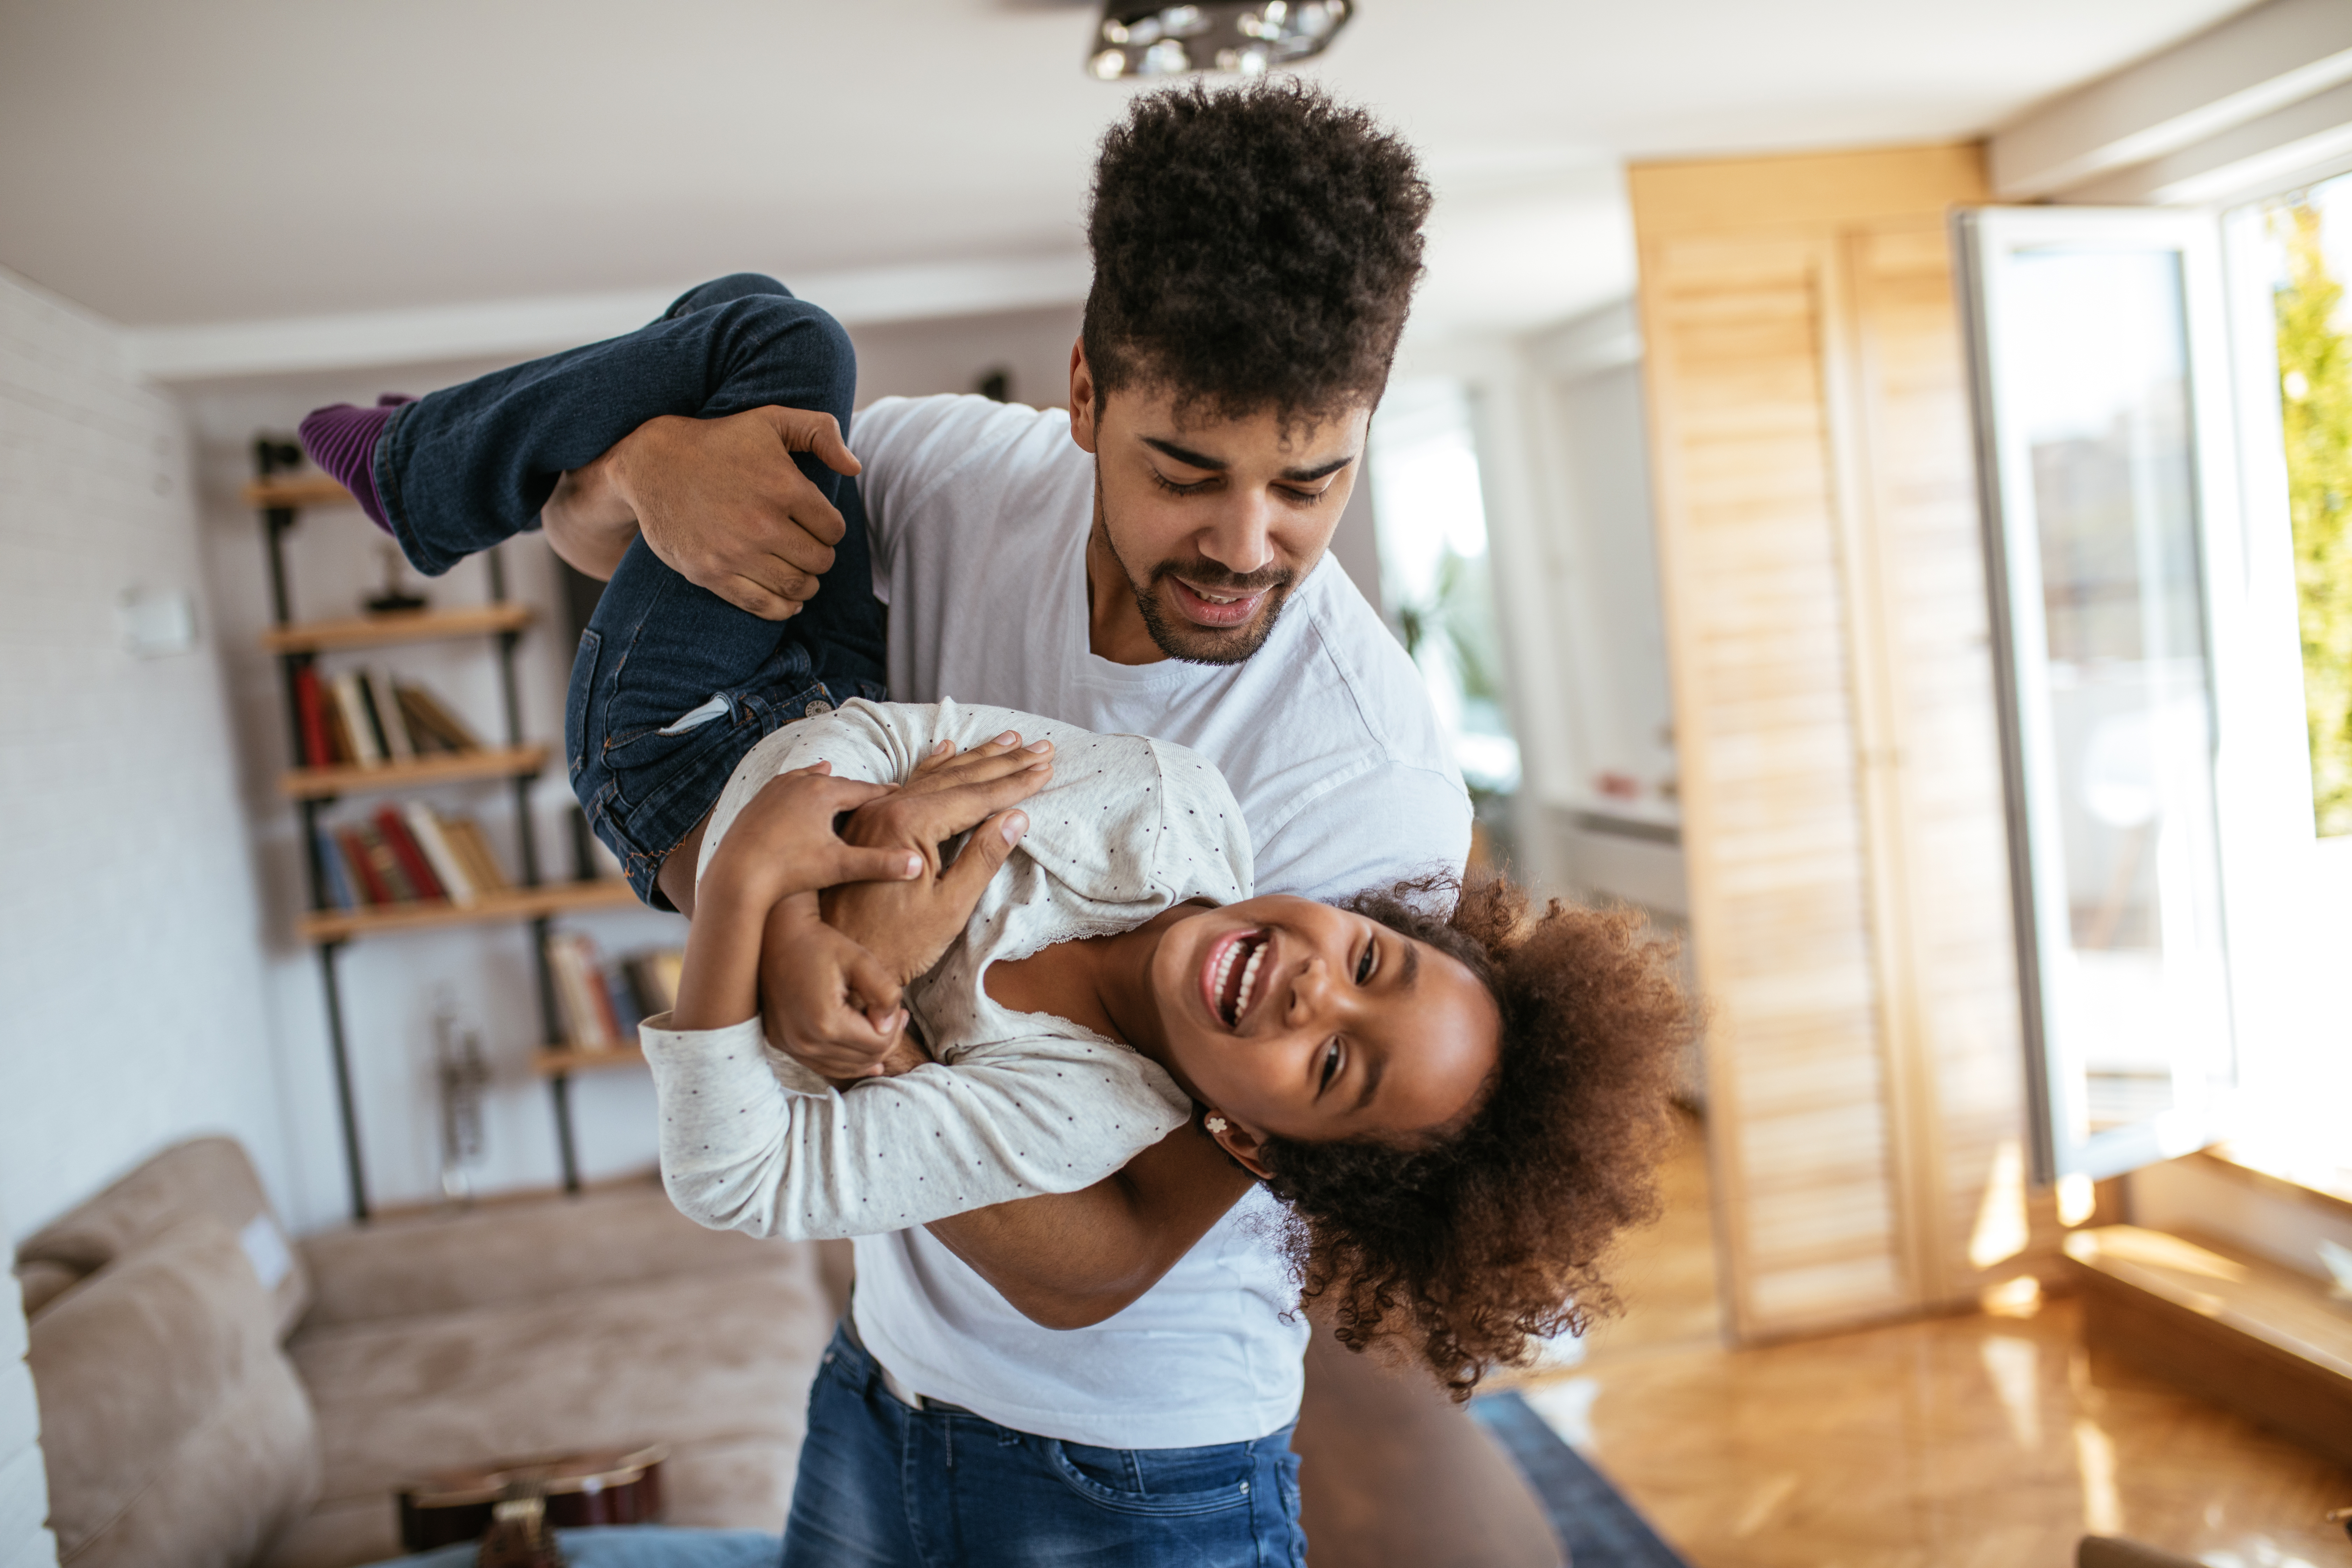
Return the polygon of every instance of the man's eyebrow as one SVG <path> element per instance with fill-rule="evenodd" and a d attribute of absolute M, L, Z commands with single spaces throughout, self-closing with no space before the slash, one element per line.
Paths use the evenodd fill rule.
<path fill-rule="evenodd" d="M 1145 444 L 1173 460 L 1190 467 L 1213 472 L 1223 472 L 1231 468 L 1230 462 L 1224 459 L 1195 452 L 1163 438 L 1147 436 L 1141 438 Z M 1328 477 L 1357 461 L 1360 454 L 1349 454 L 1312 468 L 1284 468 L 1276 477 L 1283 481 L 1292 483 L 1310 483 Z"/>
<path fill-rule="evenodd" d="M 1223 471 L 1231 466 L 1226 460 L 1193 452 L 1161 438 L 1148 436 L 1141 437 L 1147 445 L 1173 459 L 1188 466 L 1213 471 Z"/>
<path fill-rule="evenodd" d="M 1356 455 L 1351 454 L 1311 468 L 1294 468 L 1283 470 L 1277 477 L 1286 482 L 1312 482 L 1335 473 L 1356 461 Z"/>

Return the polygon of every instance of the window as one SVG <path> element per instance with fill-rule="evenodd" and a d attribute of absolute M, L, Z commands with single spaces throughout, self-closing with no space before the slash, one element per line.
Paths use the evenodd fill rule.
<path fill-rule="evenodd" d="M 2352 175 L 2224 211 L 2036 207 L 1964 213 L 1958 229 L 1970 302 L 1982 476 L 2005 700 L 2015 902 L 2044 1175 L 2104 1176 L 2221 1138 L 2245 1144 L 2271 1165 L 2335 1174 L 2352 1168 L 2352 1016 L 2336 978 L 2352 941 Z"/>
<path fill-rule="evenodd" d="M 2234 1076 L 2217 773 L 2217 655 L 2207 607 L 2234 540 L 2234 508 L 2200 453 L 2222 399 L 2207 384 L 2225 380 L 2215 283 L 2220 260 L 2210 221 L 2174 214 L 2084 213 L 2053 207 L 1970 214 L 1964 226 L 1972 284 L 1997 632 L 2007 702 L 2009 791 L 2029 1047 L 2039 1059 L 2044 1174 L 2098 1176 L 2196 1147 L 2210 1138 L 2215 1090 Z"/>
<path fill-rule="evenodd" d="M 1520 784 L 1520 753 L 1507 718 L 1503 655 L 1489 563 L 1486 519 L 1469 392 L 1457 381 L 1429 379 L 1398 382 L 1390 387 L 1370 428 L 1370 467 L 1385 614 L 1427 682 L 1434 709 L 1473 797 L 1476 816 L 1472 869 L 1492 868 L 1513 860 L 1509 805 Z"/>

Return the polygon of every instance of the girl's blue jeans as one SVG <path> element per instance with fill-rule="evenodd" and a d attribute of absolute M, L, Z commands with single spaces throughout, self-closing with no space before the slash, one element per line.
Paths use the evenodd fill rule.
<path fill-rule="evenodd" d="M 843 512 L 849 528 L 816 595 L 790 620 L 766 622 L 685 581 L 637 541 L 609 582 L 575 656 L 564 717 L 571 784 L 590 824 L 646 903 L 667 908 L 655 881 L 663 859 L 709 810 L 741 756 L 781 724 L 856 697 L 878 700 L 885 692 L 884 610 L 872 595 L 869 546 L 855 483 L 803 455 L 799 466 Z M 413 564 L 430 574 L 531 527 L 562 472 L 587 465 L 646 420 L 666 415 L 716 418 L 770 405 L 829 412 L 848 436 L 856 363 L 846 332 L 823 310 L 759 274 L 734 274 L 688 292 L 652 324 L 625 336 L 490 374 L 401 407 L 379 441 L 373 472 L 395 536 Z"/>

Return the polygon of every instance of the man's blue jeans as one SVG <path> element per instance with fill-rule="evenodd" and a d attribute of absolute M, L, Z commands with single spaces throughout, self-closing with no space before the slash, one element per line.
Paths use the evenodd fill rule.
<path fill-rule="evenodd" d="M 1184 1449 L 1116 1450 L 1069 1443 L 1013 1430 L 955 1407 L 912 1408 L 887 1391 L 875 1361 L 844 1327 L 829 1345 L 811 1394 L 808 1426 L 784 1539 L 782 1568 L 1304 1568 L 1307 1543 L 1299 1524 L 1298 1460 L 1290 1449 L 1288 1426 L 1251 1442 Z"/>
<path fill-rule="evenodd" d="M 870 550 L 855 484 L 805 455 L 799 467 L 843 510 L 849 528 L 816 595 L 790 620 L 766 622 L 685 581 L 637 541 L 608 584 L 575 657 L 564 721 L 571 782 L 593 832 L 614 851 L 640 898 L 667 908 L 655 882 L 663 859 L 712 806 L 742 755 L 781 724 L 856 697 L 881 699 L 885 681 L 884 616 L 871 592 Z M 495 373 L 402 406 L 379 442 L 373 472 L 393 531 L 412 563 L 429 574 L 531 527 L 562 472 L 586 465 L 646 421 L 664 415 L 715 418 L 769 405 L 830 412 L 847 436 L 856 367 L 847 334 L 824 312 L 763 276 L 739 273 L 689 291 L 644 330 Z"/>

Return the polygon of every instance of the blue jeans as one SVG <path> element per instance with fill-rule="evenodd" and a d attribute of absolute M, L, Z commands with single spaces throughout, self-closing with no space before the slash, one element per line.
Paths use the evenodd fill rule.
<path fill-rule="evenodd" d="M 564 721 L 571 784 L 593 830 L 613 850 L 642 900 L 667 909 L 655 881 L 664 858 L 711 808 L 742 755 L 782 723 L 885 689 L 884 612 L 871 592 L 870 548 L 855 484 L 805 455 L 798 466 L 843 511 L 849 528 L 815 595 L 789 621 L 766 622 L 688 583 L 635 542 L 607 585 L 575 656 Z M 688 291 L 651 325 L 622 337 L 499 371 L 401 407 L 377 446 L 373 472 L 394 532 L 412 563 L 429 574 L 531 527 L 562 472 L 586 465 L 645 421 L 665 415 L 715 418 L 772 405 L 830 412 L 847 436 L 856 380 L 855 353 L 839 323 L 772 279 L 739 273 Z"/>
<path fill-rule="evenodd" d="M 808 1427 L 784 1537 L 784 1568 L 1304 1568 L 1307 1543 L 1299 1523 L 1298 1460 L 1289 1448 L 1289 1426 L 1250 1442 L 1181 1449 L 1115 1450 L 1061 1441 L 1011 1429 L 954 1406 L 909 1407 L 885 1388 L 878 1366 L 844 1324 L 826 1351 L 810 1398 Z"/>

